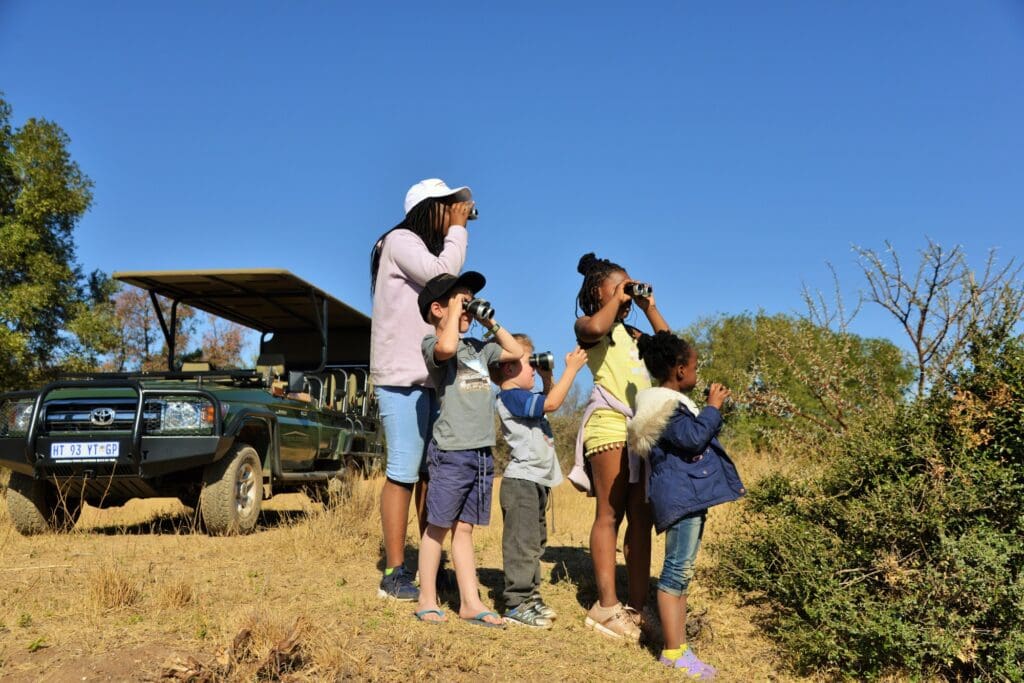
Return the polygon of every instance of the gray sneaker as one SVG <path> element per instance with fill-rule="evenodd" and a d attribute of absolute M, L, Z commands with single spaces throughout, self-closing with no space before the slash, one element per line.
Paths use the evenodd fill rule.
<path fill-rule="evenodd" d="M 378 592 L 378 597 L 383 598 L 392 598 L 401 601 L 417 601 L 419 598 L 419 591 L 413 582 L 413 574 L 407 570 L 403 566 L 399 566 L 389 575 L 383 576 Z"/>
<path fill-rule="evenodd" d="M 553 621 L 557 618 L 557 612 L 551 607 L 544 602 L 540 595 L 535 593 L 525 601 L 532 603 L 536 612 L 542 616 Z"/>
<path fill-rule="evenodd" d="M 536 603 L 528 600 L 513 608 L 510 608 L 505 611 L 504 618 L 505 622 L 514 625 L 522 625 L 534 628 L 543 629 L 551 628 L 553 621 L 538 612 Z"/>

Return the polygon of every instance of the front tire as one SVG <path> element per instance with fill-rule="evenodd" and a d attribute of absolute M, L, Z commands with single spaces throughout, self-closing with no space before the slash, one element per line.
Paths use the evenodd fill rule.
<path fill-rule="evenodd" d="M 8 485 L 7 500 L 9 513 L 13 524 L 17 531 L 23 535 L 33 535 L 53 531 L 60 532 L 69 531 L 76 523 L 81 514 L 82 500 L 60 495 L 57 488 L 53 483 L 12 471 Z"/>
<path fill-rule="evenodd" d="M 220 460 L 207 466 L 204 471 L 204 485 L 200 497 L 200 512 L 205 528 L 210 535 L 229 535 L 250 533 L 255 528 L 260 514 L 263 490 L 262 463 L 256 450 L 246 444 L 238 444 Z"/>

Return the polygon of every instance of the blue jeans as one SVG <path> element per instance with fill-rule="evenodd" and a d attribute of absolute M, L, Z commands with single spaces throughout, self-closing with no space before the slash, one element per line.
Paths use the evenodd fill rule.
<path fill-rule="evenodd" d="M 701 510 L 680 519 L 667 529 L 665 559 L 661 575 L 657 586 L 658 590 L 677 597 L 686 594 L 695 569 L 695 563 L 705 524 L 707 510 Z"/>
<path fill-rule="evenodd" d="M 416 484 L 426 472 L 425 452 L 439 408 L 434 389 L 422 387 L 377 386 L 375 390 L 387 443 L 386 477 L 393 481 L 405 484 Z"/>

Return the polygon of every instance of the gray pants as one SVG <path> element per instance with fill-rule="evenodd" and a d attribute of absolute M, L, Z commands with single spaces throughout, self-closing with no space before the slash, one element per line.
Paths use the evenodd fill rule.
<path fill-rule="evenodd" d="M 514 608 L 538 591 L 541 582 L 540 559 L 546 545 L 547 539 L 545 511 L 550 488 L 525 480 L 504 478 L 500 490 L 500 503 L 503 515 L 503 528 L 502 545 L 505 582 L 504 599 L 507 608 Z"/>

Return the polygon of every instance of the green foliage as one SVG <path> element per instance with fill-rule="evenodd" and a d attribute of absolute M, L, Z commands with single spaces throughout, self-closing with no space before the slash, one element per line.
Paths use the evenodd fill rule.
<path fill-rule="evenodd" d="M 721 569 L 725 581 L 771 606 L 770 627 L 801 669 L 818 669 L 850 677 L 874 679 L 894 670 L 924 677 L 938 675 L 959 679 L 1024 680 L 1024 399 L 1024 339 L 1010 336 L 1004 329 L 974 335 L 968 364 L 945 385 L 934 386 L 928 398 L 909 404 L 888 404 L 858 415 L 845 432 L 826 447 L 827 468 L 821 476 L 800 481 L 777 475 L 764 479 L 750 492 L 748 533 L 723 546 Z"/>
<path fill-rule="evenodd" d="M 0 254 L 0 389 L 22 388 L 52 375 L 56 369 L 76 370 L 94 366 L 97 354 L 110 342 L 107 321 L 111 311 L 106 302 L 112 290 L 109 280 L 99 272 L 84 276 L 75 259 L 73 230 L 92 202 L 91 183 L 68 154 L 69 138 L 57 124 L 32 118 L 17 130 L 10 124 L 11 108 L 0 94 L 0 244 L 4 244 Z"/>
<path fill-rule="evenodd" d="M 887 340 L 866 338 L 816 325 L 807 320 L 781 314 L 772 316 L 760 313 L 725 316 L 701 321 L 682 332 L 684 336 L 695 340 L 700 358 L 701 383 L 720 382 L 734 390 L 736 409 L 727 422 L 727 434 L 738 446 L 764 448 L 772 435 L 796 431 L 805 436 L 830 436 L 846 431 L 854 417 L 876 403 L 899 401 L 914 375 L 901 350 Z"/>

